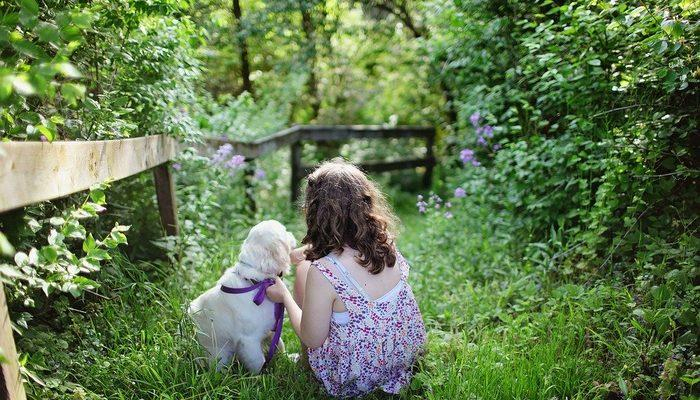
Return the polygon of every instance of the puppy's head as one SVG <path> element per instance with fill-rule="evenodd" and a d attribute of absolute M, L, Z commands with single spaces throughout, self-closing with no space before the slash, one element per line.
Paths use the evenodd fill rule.
<path fill-rule="evenodd" d="M 274 220 L 266 220 L 255 225 L 250 231 L 242 246 L 240 260 L 256 268 L 258 273 L 262 275 L 266 278 L 281 275 L 289 272 L 290 258 L 290 253 L 296 243 L 294 236 L 288 232 L 282 224 Z"/>

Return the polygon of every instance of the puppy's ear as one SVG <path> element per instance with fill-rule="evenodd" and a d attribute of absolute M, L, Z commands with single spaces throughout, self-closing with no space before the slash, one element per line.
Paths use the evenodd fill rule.
<path fill-rule="evenodd" d="M 276 275 L 282 272 L 287 272 L 291 263 L 289 245 L 286 240 L 275 240 L 274 243 L 266 248 L 268 254 L 262 264 L 266 274 L 271 275 Z"/>

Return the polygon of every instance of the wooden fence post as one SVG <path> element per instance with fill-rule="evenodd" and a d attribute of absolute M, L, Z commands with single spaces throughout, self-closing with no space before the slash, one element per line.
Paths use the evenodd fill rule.
<path fill-rule="evenodd" d="M 3 286 L 0 282 L 0 347 L 6 360 L 2 365 L 2 370 L 0 376 L 0 398 L 11 400 L 25 400 L 26 396 L 21 379 L 16 349 Z"/>
<path fill-rule="evenodd" d="M 432 184 L 432 178 L 435 161 L 434 154 L 434 148 L 433 150 L 436 134 L 435 129 L 433 129 L 431 133 L 426 137 L 426 163 L 427 161 L 426 168 L 423 178 L 423 186 L 426 188 L 430 188 Z"/>
<path fill-rule="evenodd" d="M 257 209 L 257 205 L 254 194 L 253 182 L 255 171 L 254 164 L 253 166 L 254 159 L 246 159 L 246 163 L 244 167 L 244 188 L 247 205 L 250 212 L 254 215 Z"/>
<path fill-rule="evenodd" d="M 293 205 L 296 202 L 299 196 L 300 186 L 301 179 L 303 178 L 302 174 L 303 174 L 301 162 L 302 150 L 302 145 L 300 141 L 296 141 L 291 144 L 291 154 L 290 158 L 291 166 L 291 201 Z"/>
<path fill-rule="evenodd" d="M 178 234 L 177 208 L 176 204 L 174 183 L 172 175 L 167 162 L 157 166 L 153 169 L 157 200 L 161 222 L 167 235 L 174 236 Z"/>

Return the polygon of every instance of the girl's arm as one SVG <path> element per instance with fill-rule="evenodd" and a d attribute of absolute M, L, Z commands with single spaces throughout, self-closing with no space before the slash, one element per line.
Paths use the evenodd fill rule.
<path fill-rule="evenodd" d="M 303 310 L 298 306 L 291 293 L 278 277 L 276 283 L 267 289 L 267 295 L 273 301 L 283 303 L 289 315 L 290 322 L 295 332 L 304 344 L 310 348 L 321 347 L 328 335 L 334 297 L 334 292 L 332 287 L 317 268 L 309 268 L 306 284 L 306 292 L 304 298 Z"/>

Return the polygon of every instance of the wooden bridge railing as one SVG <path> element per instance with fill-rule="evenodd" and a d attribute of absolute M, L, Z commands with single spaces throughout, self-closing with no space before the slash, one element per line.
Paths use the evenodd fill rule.
<path fill-rule="evenodd" d="M 152 136 L 128 139 L 101 141 L 59 141 L 51 143 L 35 142 L 0 142 L 0 213 L 35 203 L 54 199 L 85 190 L 95 184 L 109 180 L 118 180 L 153 168 L 160 216 L 165 232 L 170 235 L 176 235 L 178 228 L 173 180 L 167 162 L 176 156 L 178 144 L 175 139 L 161 135 Z M 24 400 L 26 395 L 22 384 L 15 345 L 3 287 L 0 282 L 0 346 L 6 359 L 0 375 L 0 399 Z"/>
<path fill-rule="evenodd" d="M 209 145 L 217 147 L 227 143 L 232 145 L 234 153 L 243 155 L 249 161 L 280 148 L 287 146 L 291 146 L 291 199 L 294 203 L 299 195 L 300 184 L 303 178 L 313 170 L 313 166 L 306 166 L 302 164 L 302 146 L 304 142 L 333 142 L 351 139 L 372 139 L 405 138 L 417 137 L 425 139 L 426 153 L 425 158 L 385 162 L 368 163 L 359 165 L 364 170 L 370 172 L 382 172 L 392 170 L 425 167 L 423 182 L 426 187 L 430 186 L 435 162 L 434 153 L 435 131 L 433 127 L 400 126 L 394 127 L 358 125 L 336 125 L 328 126 L 306 125 L 298 125 L 250 142 L 236 141 L 218 138 L 209 139 Z"/>

